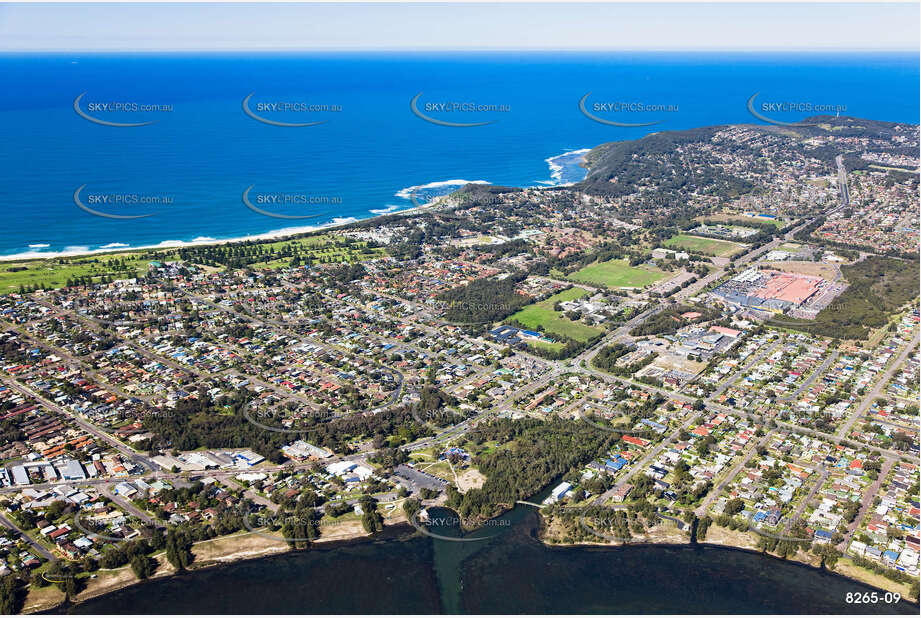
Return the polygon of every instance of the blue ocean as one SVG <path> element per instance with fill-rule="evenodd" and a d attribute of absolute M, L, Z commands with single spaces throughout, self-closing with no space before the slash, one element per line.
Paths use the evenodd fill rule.
<path fill-rule="evenodd" d="M 601 53 L 483 53 L 141 54 L 0 54 L 6 94 L 0 101 L 0 201 L 4 215 L 0 233 L 0 256 L 36 256 L 272 235 L 284 230 L 306 230 L 405 210 L 471 181 L 517 186 L 565 184 L 582 178 L 581 153 L 601 143 L 638 138 L 651 132 L 728 123 L 762 123 L 746 107 L 753 94 L 759 111 L 780 121 L 793 122 L 813 114 L 809 111 L 919 123 L 919 60 L 917 54 Z"/>

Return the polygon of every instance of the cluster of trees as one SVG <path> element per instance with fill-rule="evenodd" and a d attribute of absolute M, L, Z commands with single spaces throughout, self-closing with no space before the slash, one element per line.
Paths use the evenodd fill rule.
<path fill-rule="evenodd" d="M 894 569 L 888 568 L 878 562 L 859 556 L 848 556 L 854 565 L 871 571 L 886 578 L 896 582 L 909 584 L 911 596 L 917 599 L 919 592 L 919 581 L 907 573 Z"/>
<path fill-rule="evenodd" d="M 763 534 L 758 535 L 757 547 L 763 551 L 786 557 L 795 555 L 799 550 L 808 551 L 812 545 L 810 540 L 797 541 L 793 538 L 810 538 L 803 522 L 798 522 L 789 532 L 789 538 L 779 538 Z M 750 529 L 749 523 L 735 517 L 731 514 L 725 512 L 711 521 L 721 527 L 736 531 L 744 532 Z M 833 539 L 833 544 L 841 541 Z M 698 539 L 702 538 L 698 531 Z"/>
<path fill-rule="evenodd" d="M 593 251 L 571 253 L 563 258 L 547 254 L 548 263 L 551 268 L 556 268 L 570 274 L 592 264 L 606 262 L 611 260 L 626 259 L 634 266 L 649 259 L 640 248 L 642 244 L 639 233 L 626 230 L 617 230 L 615 238 L 604 242 Z"/>
<path fill-rule="evenodd" d="M 706 539 L 707 532 L 711 524 L 713 523 L 711 518 L 707 515 L 697 520 L 694 529 L 693 541 L 696 542 L 702 541 Z"/>
<path fill-rule="evenodd" d="M 662 523 L 657 507 L 643 497 L 639 498 L 626 505 L 626 509 L 612 509 L 607 507 L 592 505 L 578 509 L 570 508 L 560 505 L 552 505 L 547 512 L 548 519 L 561 523 L 563 528 L 562 541 L 567 543 L 598 542 L 600 537 L 612 541 L 627 542 L 636 535 L 642 535 L 648 530 Z"/>
<path fill-rule="evenodd" d="M 166 553 L 167 560 L 179 571 L 186 570 L 193 561 L 195 556 L 191 553 L 192 541 L 187 532 L 182 529 L 170 529 L 167 533 L 165 541 Z"/>
<path fill-rule="evenodd" d="M 352 507 L 342 500 L 337 502 L 330 502 L 325 505 L 324 511 L 328 516 L 336 518 L 353 511 Z"/>
<path fill-rule="evenodd" d="M 681 504 L 688 505 L 694 504 L 707 495 L 712 488 L 712 481 L 700 482 L 695 479 L 690 473 L 688 464 L 682 460 L 679 460 L 675 467 L 675 479 L 670 489 L 677 497 L 677 502 Z M 698 447 L 698 455 L 704 455 L 709 448 L 709 444 L 704 447 Z"/>
<path fill-rule="evenodd" d="M 635 346 L 619 343 L 615 343 L 610 345 L 602 347 L 596 354 L 592 364 L 596 367 L 605 371 L 612 372 L 616 369 L 615 364 L 619 359 L 635 349 Z"/>
<path fill-rule="evenodd" d="M 512 187 L 497 185 L 487 185 L 476 183 L 471 183 L 463 186 L 451 196 L 464 208 L 469 208 L 479 206 L 491 206 L 495 205 L 501 201 L 503 197 L 523 192 L 521 188 Z"/>
<path fill-rule="evenodd" d="M 243 512 L 251 504 L 248 499 L 242 497 L 236 505 L 229 506 L 216 498 L 210 488 L 203 486 L 199 481 L 189 487 L 164 490 L 157 496 L 162 500 L 161 504 L 174 501 L 180 504 L 197 503 L 200 508 L 212 508 L 216 513 L 210 520 L 187 522 L 181 526 L 179 540 L 187 538 L 189 542 L 206 540 L 240 531 L 245 529 Z M 167 519 L 169 515 L 160 505 L 155 506 L 141 498 L 134 501 L 140 509 L 155 511 L 159 519 Z M 166 547 L 158 542 L 158 548 Z"/>
<path fill-rule="evenodd" d="M 628 365 L 620 366 L 615 366 L 616 360 L 610 361 L 610 355 L 603 360 L 611 365 L 602 367 L 597 364 L 593 358 L 593 364 L 597 367 L 615 375 L 622 377 L 627 377 L 631 376 L 644 367 L 652 362 L 657 357 L 653 351 L 638 360 Z M 661 387 L 661 382 L 647 377 L 639 380 Z"/>
<path fill-rule="evenodd" d="M 799 550 L 808 551 L 811 546 L 811 541 L 797 541 L 789 539 L 779 539 L 773 536 L 762 535 L 758 535 L 757 547 L 763 551 L 773 553 L 785 558 L 795 556 Z M 833 561 L 837 558 L 828 558 Z M 831 551 L 835 551 L 832 546 Z"/>
<path fill-rule="evenodd" d="M 155 573 L 158 565 L 157 561 L 148 555 L 140 554 L 136 554 L 130 557 L 130 563 L 133 573 L 140 579 L 147 579 Z"/>
<path fill-rule="evenodd" d="M 293 513 L 285 510 L 279 510 L 276 515 L 282 522 L 280 526 L 281 534 L 292 549 L 307 549 L 320 535 L 319 521 L 323 516 L 318 510 L 307 506 L 303 502 L 299 502 Z"/>
<path fill-rule="evenodd" d="M 18 291 L 19 294 L 22 295 L 26 294 L 40 290 L 48 290 L 50 289 L 44 282 L 36 284 L 26 285 L 20 284 Z"/>
<path fill-rule="evenodd" d="M 482 253 L 487 253 L 492 255 L 493 259 L 498 259 L 504 257 L 517 255 L 523 253 L 532 254 L 532 244 L 523 239 L 516 239 L 501 244 L 488 246 L 482 249 Z"/>
<path fill-rule="evenodd" d="M 27 592 L 23 581 L 14 574 L 8 574 L 0 578 L 0 614 L 9 615 L 19 614 L 21 612 Z"/>
<path fill-rule="evenodd" d="M 419 491 L 420 497 L 425 500 L 429 500 L 434 499 L 440 495 L 440 492 L 436 489 L 425 487 L 421 487 Z"/>
<path fill-rule="evenodd" d="M 513 505 L 515 501 L 527 499 L 559 477 L 575 469 L 580 469 L 600 452 L 604 452 L 614 444 L 614 435 L 600 431 L 588 424 L 569 420 L 555 419 L 549 421 L 497 419 L 487 425 L 480 426 L 469 435 L 476 445 L 495 440 L 501 447 L 488 453 L 477 456 L 474 463 L 487 478 L 482 487 L 469 490 L 462 495 L 452 486 L 448 487 L 448 506 L 456 511 L 466 520 L 486 519 Z"/>
<path fill-rule="evenodd" d="M 617 367 L 617 361 L 622 357 L 636 349 L 636 346 L 620 343 L 615 343 L 602 347 L 592 360 L 592 365 L 604 371 L 623 377 L 631 376 L 654 360 L 656 356 L 653 351 L 637 361 L 621 367 Z"/>
<path fill-rule="evenodd" d="M 359 500 L 359 505 L 362 511 L 361 521 L 365 531 L 372 534 L 383 531 L 383 518 L 378 509 L 378 503 L 376 499 L 368 495 L 363 495 Z"/>
<path fill-rule="evenodd" d="M 170 415 L 150 415 L 144 418 L 144 427 L 157 435 L 148 446 L 153 449 L 193 450 L 199 448 L 251 448 L 274 463 L 282 463 L 285 459 L 279 448 L 285 444 L 299 438 L 338 452 L 351 452 L 354 439 L 364 437 L 390 439 L 390 447 L 432 434 L 432 428 L 426 423 L 419 421 L 409 406 L 385 409 L 375 414 L 360 413 L 338 418 L 304 417 L 298 421 L 302 432 L 288 433 L 265 431 L 242 416 L 251 393 L 243 390 L 223 395 L 214 402 L 202 388 L 198 398 L 181 400 Z M 423 390 L 424 401 L 429 410 L 438 410 L 454 399 L 436 389 Z M 274 421 L 259 421 L 270 425 Z M 227 414 L 228 409 L 234 413 Z"/>
<path fill-rule="evenodd" d="M 362 264 L 358 263 L 352 264 L 345 264 L 328 271 L 328 277 L 333 281 L 340 284 L 344 284 L 356 280 L 360 279 L 365 275 L 366 270 Z"/>
<path fill-rule="evenodd" d="M 216 448 L 226 447 L 235 448 L 251 448 L 275 463 L 281 463 L 283 458 L 278 449 L 289 440 L 289 436 L 276 432 L 269 432 L 262 430 L 245 419 L 242 412 L 248 395 L 244 390 L 221 397 L 221 405 L 213 401 L 204 389 L 200 389 L 198 398 L 180 400 L 171 415 L 147 415 L 143 421 L 144 427 L 157 435 L 148 447 L 181 450 L 193 450 L 201 447 Z M 225 414 L 223 404 L 234 410 L 235 414 Z"/>
<path fill-rule="evenodd" d="M 722 314 L 718 309 L 709 307 L 684 305 L 676 305 L 652 315 L 631 330 L 630 334 L 634 336 L 642 336 L 672 334 L 682 327 L 694 323 L 699 323 L 719 319 Z M 679 316 L 689 312 L 696 312 L 702 314 L 698 317 L 686 319 Z"/>
<path fill-rule="evenodd" d="M 104 284 L 110 283 L 116 279 L 116 277 L 106 274 L 98 276 L 98 279 L 94 281 L 94 275 L 84 275 L 66 279 L 66 287 L 81 287 L 88 288 L 95 284 L 93 283 Z M 137 273 L 134 271 L 129 271 L 118 278 L 133 278 L 137 277 Z M 42 289 L 47 289 L 43 285 Z"/>
<path fill-rule="evenodd" d="M 280 243 L 273 241 L 248 241 L 224 245 L 196 246 L 185 247 L 178 249 L 178 256 L 182 261 L 210 266 L 223 266 L 230 269 L 241 268 L 258 263 L 282 259 L 291 261 L 292 265 L 341 262 L 343 253 L 347 255 L 364 252 L 368 249 L 376 247 L 376 243 L 361 241 L 346 237 L 324 237 L 322 243 L 296 240 Z"/>
<path fill-rule="evenodd" d="M 150 565 L 150 554 L 161 549 L 165 546 L 165 538 L 162 531 L 158 530 L 150 539 L 141 539 L 117 544 L 106 548 L 103 552 L 98 566 L 107 569 L 113 569 L 130 564 L 139 578 L 151 575 L 156 570 L 156 564 Z"/>
<path fill-rule="evenodd" d="M 381 465 L 386 469 L 392 470 L 399 465 L 409 460 L 409 456 L 405 450 L 401 448 L 390 448 L 392 447 L 383 448 L 379 448 L 368 458 L 370 462 Z M 379 442 L 383 444 L 383 438 Z M 377 446 L 377 440 L 374 445 Z"/>
<path fill-rule="evenodd" d="M 665 222 L 676 217 L 690 219 L 696 214 L 687 204 L 686 196 L 692 192 L 703 193 L 731 200 L 745 193 L 752 191 L 754 187 L 750 181 L 727 173 L 706 159 L 690 160 L 683 145 L 710 141 L 720 127 L 706 127 L 682 131 L 667 131 L 652 134 L 637 140 L 604 144 L 588 154 L 589 175 L 576 187 L 591 194 L 620 197 L 637 193 L 637 187 L 647 186 L 655 180 L 655 191 L 650 191 L 634 200 L 624 207 L 633 210 L 617 214 L 621 216 L 635 215 L 639 210 L 651 221 Z"/>
<path fill-rule="evenodd" d="M 636 523 L 636 514 L 629 513 L 625 510 L 614 510 L 600 506 L 590 506 L 583 509 L 566 508 L 560 505 L 553 505 L 547 514 L 549 520 L 562 522 L 565 531 L 561 540 L 566 543 L 597 542 L 606 537 L 610 540 L 617 539 L 629 540 L 634 536 L 631 532 L 631 523 Z"/>
<path fill-rule="evenodd" d="M 29 584 L 31 588 L 41 588 L 53 585 L 66 594 L 64 599 L 70 599 L 86 587 L 86 578 L 80 576 L 82 570 L 96 570 L 99 566 L 95 564 L 85 565 L 75 562 L 52 560 L 43 573 L 33 572 L 30 577 Z"/>
<path fill-rule="evenodd" d="M 457 404 L 457 399 L 453 396 L 434 386 L 427 384 L 422 389 L 419 394 L 420 400 L 417 407 L 420 411 L 425 413 L 432 412 L 443 409 L 446 406 L 452 406 Z"/>
<path fill-rule="evenodd" d="M 404 513 L 408 519 L 412 520 L 415 515 L 421 510 L 421 504 L 419 500 L 415 498 L 409 498 L 403 502 L 403 509 Z"/>
<path fill-rule="evenodd" d="M 830 569 L 834 569 L 838 559 L 842 556 L 842 553 L 830 544 L 820 544 L 811 546 L 811 552 L 821 558 L 821 565 Z M 803 543 L 803 548 L 809 547 L 807 543 Z"/>
<path fill-rule="evenodd" d="M 483 278 L 475 280 L 466 285 L 443 292 L 436 298 L 445 305 L 445 319 L 452 322 L 463 323 L 492 323 L 503 319 L 531 302 L 529 298 L 516 292 L 515 285 L 526 277 L 526 273 L 518 273 L 501 280 Z"/>

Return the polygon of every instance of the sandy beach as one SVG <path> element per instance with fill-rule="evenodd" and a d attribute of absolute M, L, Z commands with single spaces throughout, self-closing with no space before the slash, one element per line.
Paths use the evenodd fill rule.
<path fill-rule="evenodd" d="M 192 571 L 209 568 L 233 562 L 255 559 L 292 551 L 284 540 L 271 538 L 271 533 L 238 532 L 234 534 L 194 543 L 192 550 L 195 560 L 188 570 Z M 133 572 L 129 565 L 115 569 L 99 569 L 92 578 L 87 580 L 87 586 L 73 599 L 77 603 L 143 582 Z M 30 587 L 22 611 L 23 615 L 52 610 L 65 601 L 64 593 L 52 584 L 41 588 Z M 359 519 L 327 528 L 315 543 L 319 545 L 356 540 L 371 536 L 363 528 Z M 164 551 L 152 556 L 159 564 L 151 580 L 175 575 L 176 570 L 166 559 Z M 388 527 L 402 524 L 406 522 L 402 509 L 395 509 L 390 517 L 384 519 Z"/>

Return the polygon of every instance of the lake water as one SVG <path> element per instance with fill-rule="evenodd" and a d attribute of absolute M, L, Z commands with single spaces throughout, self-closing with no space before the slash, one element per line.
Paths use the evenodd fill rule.
<path fill-rule="evenodd" d="M 917 615 L 918 608 L 904 601 L 897 605 L 848 605 L 844 599 L 847 592 L 872 591 L 868 586 L 819 570 L 750 552 L 712 546 L 548 547 L 534 537 L 540 519 L 532 507 L 520 506 L 473 533 L 481 542 L 452 542 L 392 529 L 387 538 L 265 558 L 208 569 L 121 590 L 74 607 L 73 613 L 207 614 L 212 613 L 367 613 L 477 613 L 486 614 L 551 613 L 602 614 L 655 613 L 736 614 L 757 613 L 893 613 Z M 458 530 L 439 529 L 438 534 L 461 537 Z"/>

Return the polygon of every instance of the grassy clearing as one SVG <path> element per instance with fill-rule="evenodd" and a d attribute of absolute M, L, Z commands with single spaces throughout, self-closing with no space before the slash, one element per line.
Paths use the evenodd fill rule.
<path fill-rule="evenodd" d="M 601 330 L 566 318 L 553 309 L 556 302 L 563 302 L 581 297 L 587 294 L 586 290 L 574 287 L 554 295 L 541 302 L 527 306 L 511 316 L 512 319 L 516 320 L 530 329 L 563 336 L 582 342 L 587 341 L 596 335 L 602 332 Z M 532 342 L 536 344 L 541 344 L 549 349 L 555 349 L 563 346 L 559 343 L 549 344 L 545 342 Z"/>
<path fill-rule="evenodd" d="M 775 270 L 813 276 L 820 276 L 827 280 L 834 280 L 838 273 L 837 267 L 832 264 L 820 262 L 792 261 L 768 262 L 760 262 L 766 267 Z"/>
<path fill-rule="evenodd" d="M 441 461 L 425 467 L 425 472 L 451 482 L 454 482 L 454 474 L 449 464 L 445 461 Z"/>
<path fill-rule="evenodd" d="M 838 560 L 834 570 L 844 575 L 884 590 L 887 590 L 901 594 L 903 598 L 918 600 L 910 594 L 910 586 L 907 584 L 893 581 L 879 574 L 864 568 L 857 566 L 846 556 Z"/>
<path fill-rule="evenodd" d="M 250 532 L 242 532 L 195 543 L 193 551 L 197 563 L 222 562 L 273 553 L 288 551 L 288 544 L 282 539 L 267 538 L 267 536 L 281 536 L 281 532 L 274 532 L 267 530 L 261 536 Z"/>
<path fill-rule="evenodd" d="M 179 260 L 179 253 L 177 249 L 146 249 L 68 257 L 38 258 L 20 260 L 0 261 L 0 295 L 19 291 L 21 286 L 27 289 L 35 287 L 60 288 L 65 286 L 69 280 L 91 278 L 93 283 L 100 283 L 104 279 L 127 279 L 147 274 L 151 261 L 167 262 Z M 343 243 L 342 238 L 332 234 L 321 234 L 292 240 L 257 243 L 265 255 L 265 260 L 251 262 L 248 266 L 255 269 L 288 267 L 291 263 L 291 255 L 296 255 L 305 263 L 352 263 L 381 257 L 387 254 L 385 248 L 369 248 L 365 242 L 355 242 L 348 246 Z M 213 265 L 215 270 L 220 270 L 222 265 Z M 186 250 L 201 249 L 191 247 Z M 231 245 L 218 245 L 225 248 Z"/>
<path fill-rule="evenodd" d="M 562 350 L 565 346 L 563 343 L 555 342 L 552 343 L 543 341 L 535 340 L 537 341 L 529 341 L 528 345 L 535 348 L 543 349 L 554 352 L 558 352 Z"/>
<path fill-rule="evenodd" d="M 720 240 L 683 234 L 679 234 L 667 240 L 664 245 L 671 249 L 680 249 L 718 257 L 728 257 L 742 250 L 742 247 L 737 243 Z"/>
<path fill-rule="evenodd" d="M 313 263 L 337 263 L 346 262 L 350 263 L 382 257 L 387 254 L 383 247 L 369 248 L 366 242 L 358 241 L 349 246 L 342 244 L 341 238 L 331 234 L 323 234 L 294 240 L 272 242 L 261 245 L 267 254 L 284 254 L 290 251 L 296 254 L 303 260 Z M 288 266 L 291 258 L 285 257 L 276 257 L 253 263 L 249 267 L 256 268 L 280 268 Z"/>
<path fill-rule="evenodd" d="M 612 288 L 630 287 L 641 288 L 656 282 L 665 277 L 666 273 L 645 266 L 633 267 L 625 260 L 610 260 L 610 261 L 592 264 L 568 276 L 570 280 L 582 282 Z"/>
<path fill-rule="evenodd" d="M 869 167 L 874 169 L 878 169 L 888 171 L 892 171 L 903 172 L 911 174 L 919 174 L 919 170 L 915 169 L 902 168 L 898 167 L 890 166 L 885 166 L 874 164 L 870 164 Z"/>
<path fill-rule="evenodd" d="M 728 221 L 747 221 L 764 224 L 767 223 L 774 225 L 777 229 L 783 228 L 787 223 L 777 218 L 772 219 L 767 217 L 747 216 L 741 214 L 723 213 L 701 216 L 694 219 L 706 223 L 724 223 Z"/>
<path fill-rule="evenodd" d="M 104 277 L 111 277 L 115 279 L 125 279 L 146 273 L 151 259 L 166 260 L 166 253 L 152 257 L 146 253 L 122 253 L 42 259 L 0 261 L 0 294 L 18 291 L 20 287 L 45 286 L 51 288 L 57 288 L 65 286 L 68 280 L 85 277 L 92 277 L 94 282 L 98 282 Z"/>

